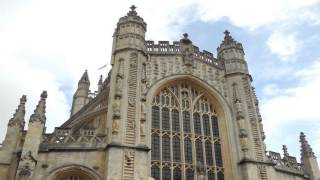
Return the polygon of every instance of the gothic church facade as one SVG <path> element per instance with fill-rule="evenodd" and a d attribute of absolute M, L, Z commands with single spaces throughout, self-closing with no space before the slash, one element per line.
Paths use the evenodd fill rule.
<path fill-rule="evenodd" d="M 78 82 L 78 88 L 74 94 L 70 118 L 52 133 L 45 133 L 46 117 L 45 113 L 47 92 L 43 92 L 37 106 L 28 123 L 28 131 L 24 130 L 26 96 L 22 96 L 19 106 L 9 122 L 5 139 L 0 148 L 0 179 L 9 180 L 145 180 L 151 179 L 160 180 L 320 180 L 320 173 L 316 158 L 303 133 L 300 134 L 301 152 L 301 163 L 298 163 L 295 157 L 290 156 L 285 146 L 283 156 L 279 153 L 266 151 L 265 138 L 257 97 L 251 84 L 252 80 L 245 60 L 243 47 L 226 31 L 223 41 L 217 49 L 217 58 L 207 51 L 200 52 L 186 34 L 178 41 L 171 44 L 167 41 L 154 42 L 145 40 L 147 25 L 132 6 L 126 16 L 120 18 L 113 36 L 113 45 L 111 62 L 112 68 L 107 78 L 99 80 L 97 93 L 90 93 L 90 83 L 87 70 Z"/>

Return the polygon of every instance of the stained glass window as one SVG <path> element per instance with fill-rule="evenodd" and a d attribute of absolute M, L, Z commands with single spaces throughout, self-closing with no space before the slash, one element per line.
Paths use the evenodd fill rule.
<path fill-rule="evenodd" d="M 165 130 L 170 130 L 169 116 L 169 112 L 168 108 L 163 108 L 162 111 L 162 129 Z"/>
<path fill-rule="evenodd" d="M 191 164 L 192 162 L 192 149 L 191 140 L 188 138 L 187 137 L 184 141 L 185 158 L 185 160 L 186 162 Z"/>
<path fill-rule="evenodd" d="M 180 131 L 179 116 L 179 111 L 175 109 L 173 110 L 172 111 L 172 130 L 175 131 Z"/>
<path fill-rule="evenodd" d="M 171 175 L 170 168 L 168 167 L 164 167 L 162 170 L 162 180 L 171 180 Z"/>
<path fill-rule="evenodd" d="M 197 162 L 201 162 L 203 165 L 203 149 L 201 140 L 197 139 L 195 143 L 196 149 L 196 158 Z"/>
<path fill-rule="evenodd" d="M 172 141 L 173 151 L 173 161 L 178 162 L 179 162 L 181 158 L 180 157 L 180 139 L 177 137 L 173 137 L 173 143 Z"/>
<path fill-rule="evenodd" d="M 192 169 L 187 169 L 186 172 L 186 180 L 194 180 L 194 173 Z"/>
<path fill-rule="evenodd" d="M 193 116 L 194 120 L 194 130 L 195 134 L 200 135 L 201 135 L 201 128 L 200 115 L 198 113 L 194 113 L 194 118 Z"/>
<path fill-rule="evenodd" d="M 153 106 L 152 109 L 152 128 L 159 129 L 160 127 L 160 115 L 159 111 L 160 111 L 158 106 Z"/>
<path fill-rule="evenodd" d="M 181 169 L 179 168 L 175 168 L 173 172 L 173 180 L 181 180 L 182 176 L 181 178 Z"/>
<path fill-rule="evenodd" d="M 203 117 L 203 123 L 204 133 L 206 136 L 210 136 L 210 129 L 209 116 L 206 114 L 204 114 Z"/>
<path fill-rule="evenodd" d="M 219 137 L 219 130 L 218 121 L 216 116 L 212 116 L 211 118 L 212 124 L 212 130 L 213 136 L 218 137 Z"/>
<path fill-rule="evenodd" d="M 186 133 L 190 133 L 190 113 L 187 111 L 183 111 L 183 118 L 184 132 Z"/>
<path fill-rule="evenodd" d="M 160 160 L 160 140 L 159 135 L 153 134 L 152 137 L 151 150 L 151 154 L 152 160 Z"/>
<path fill-rule="evenodd" d="M 154 98 L 151 111 L 151 131 L 152 135 L 151 140 L 151 176 L 157 180 L 182 180 L 182 174 L 186 178 L 183 180 L 194 180 L 195 176 L 194 168 L 200 163 L 206 165 L 207 169 L 206 174 L 206 180 L 224 180 L 224 174 L 221 168 L 223 168 L 222 153 L 219 135 L 219 122 L 212 102 L 209 102 L 209 98 L 203 95 L 207 93 L 202 92 L 195 87 L 188 85 L 188 81 L 183 83 L 178 83 L 162 88 L 158 94 Z M 185 168 L 179 167 L 184 164 Z"/>
<path fill-rule="evenodd" d="M 221 146 L 219 142 L 215 142 L 214 145 L 215 155 L 216 165 L 219 167 L 223 167 L 223 164 L 221 150 Z"/>
<path fill-rule="evenodd" d="M 163 136 L 162 139 L 162 160 L 165 161 L 170 161 L 170 140 L 169 136 Z"/>
<path fill-rule="evenodd" d="M 156 180 L 160 180 L 160 169 L 158 167 L 154 166 L 152 166 L 151 169 L 151 176 Z"/>
<path fill-rule="evenodd" d="M 217 176 L 217 180 L 224 180 L 224 176 L 223 172 L 219 171 L 221 172 L 218 172 Z"/>
<path fill-rule="evenodd" d="M 205 145 L 206 157 L 206 161 L 207 165 L 212 166 L 213 164 L 212 148 L 212 145 L 210 141 L 206 141 Z"/>

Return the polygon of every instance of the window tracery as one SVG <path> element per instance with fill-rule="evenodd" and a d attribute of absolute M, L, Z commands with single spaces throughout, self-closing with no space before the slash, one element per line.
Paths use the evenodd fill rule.
<path fill-rule="evenodd" d="M 183 82 L 172 84 L 161 89 L 159 93 L 154 97 L 152 106 L 151 115 L 152 120 L 151 124 L 152 128 L 151 145 L 151 176 L 157 180 L 193 180 L 197 173 L 195 170 L 199 165 L 204 166 L 207 170 L 206 179 L 211 180 L 224 180 L 223 165 L 219 132 L 219 120 L 214 108 L 214 102 L 210 102 L 209 96 L 187 82 Z"/>

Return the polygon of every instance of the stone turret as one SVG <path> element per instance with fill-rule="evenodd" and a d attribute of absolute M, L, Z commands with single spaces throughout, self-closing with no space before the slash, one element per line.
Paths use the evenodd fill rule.
<path fill-rule="evenodd" d="M 234 40 L 229 31 L 226 30 L 224 33 L 225 34 L 224 39 L 220 45 L 217 49 L 218 55 L 218 59 L 220 59 L 224 61 L 226 73 L 228 74 L 239 73 L 243 73 L 248 74 L 248 71 L 247 64 L 244 57 L 245 54 L 243 49 L 242 44 Z"/>
<path fill-rule="evenodd" d="M 13 168 L 17 166 L 16 162 L 17 160 L 15 154 L 18 150 L 20 148 L 21 144 L 20 144 L 25 122 L 24 120 L 25 114 L 25 106 L 26 100 L 27 100 L 25 95 L 23 95 L 20 99 L 20 103 L 16 111 L 13 116 L 9 121 L 6 136 L 4 141 L 3 146 L 0 150 L 0 176 L 6 179 L 11 179 L 13 175 L 10 174 L 9 168 Z"/>
<path fill-rule="evenodd" d="M 302 131 L 300 134 L 301 152 L 301 163 L 303 164 L 304 170 L 309 176 L 310 176 L 311 180 L 319 180 L 320 178 L 320 172 L 316 157 L 311 147 L 306 139 L 306 137 L 304 133 Z"/>
<path fill-rule="evenodd" d="M 148 158 L 148 148 L 146 148 L 146 120 L 143 114 L 145 114 L 145 101 L 147 85 L 146 84 L 146 69 L 147 55 L 145 42 L 146 24 L 136 11 L 136 7 L 133 5 L 127 15 L 119 19 L 114 35 L 112 57 L 111 63 L 112 67 L 110 83 L 110 89 L 108 105 L 108 127 L 111 127 L 110 133 L 112 148 L 108 149 L 108 163 L 107 167 L 114 167 L 108 170 L 108 175 L 107 179 L 147 179 L 148 176 L 147 171 L 143 170 L 149 167 L 146 163 Z M 123 169 L 123 174 L 117 174 L 117 169 Z"/>
<path fill-rule="evenodd" d="M 21 180 L 19 179 L 29 180 L 33 179 L 33 175 L 35 167 L 36 166 L 39 147 L 40 144 L 42 139 L 42 135 L 45 129 L 46 117 L 45 113 L 46 111 L 46 104 L 47 92 L 43 91 L 41 95 L 41 98 L 36 108 L 30 118 L 28 126 L 28 129 L 23 146 L 18 168 L 16 175 L 16 179 Z"/>
<path fill-rule="evenodd" d="M 139 16 L 138 15 L 136 11 L 136 6 L 132 5 L 129 12 L 128 12 L 126 16 L 120 18 L 117 24 L 117 28 L 115 30 L 113 37 L 113 48 L 112 53 L 113 55 L 117 52 L 126 50 L 131 49 L 133 49 L 145 52 L 146 51 L 145 44 L 145 35 L 147 28 L 147 26 L 143 19 Z M 114 58 L 112 58 L 112 60 L 111 64 L 114 64 Z"/>
<path fill-rule="evenodd" d="M 73 100 L 71 112 L 71 116 L 78 112 L 81 108 L 89 102 L 90 83 L 87 70 L 85 70 L 85 71 L 78 83 L 78 87 L 73 97 Z"/>

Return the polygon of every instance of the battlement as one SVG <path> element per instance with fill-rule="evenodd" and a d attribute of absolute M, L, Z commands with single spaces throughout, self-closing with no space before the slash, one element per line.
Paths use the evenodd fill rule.
<path fill-rule="evenodd" d="M 182 55 L 180 44 L 180 42 L 178 41 L 174 41 L 173 44 L 170 44 L 169 41 L 158 41 L 158 44 L 155 44 L 154 41 L 149 41 L 151 40 L 147 41 L 146 42 L 146 47 L 147 51 L 149 54 L 160 55 Z M 220 65 L 219 61 L 214 56 L 211 52 L 204 50 L 201 53 L 198 46 L 193 46 L 194 55 L 195 59 L 211 64 L 218 66 Z"/>
<path fill-rule="evenodd" d="M 280 153 L 274 152 L 273 151 L 269 151 L 267 156 L 269 160 L 273 163 L 275 167 L 281 170 L 286 171 L 293 172 L 299 174 L 303 174 L 303 166 L 302 164 L 297 162 L 296 157 L 291 156 L 287 155 L 283 155 L 285 156 L 281 157 Z"/>

